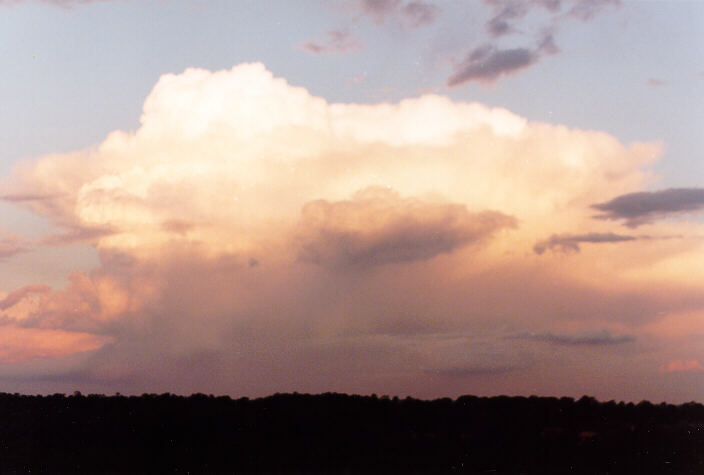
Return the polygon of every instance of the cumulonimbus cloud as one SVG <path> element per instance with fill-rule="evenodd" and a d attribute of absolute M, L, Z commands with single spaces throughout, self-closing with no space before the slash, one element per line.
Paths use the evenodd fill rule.
<path fill-rule="evenodd" d="M 547 239 L 540 241 L 534 245 L 533 249 L 536 254 L 542 254 L 547 250 L 558 250 L 562 252 L 579 252 L 581 243 L 612 243 L 632 241 L 639 239 L 635 236 L 621 235 L 613 233 L 588 233 L 586 234 L 554 234 Z"/>
<path fill-rule="evenodd" d="M 423 391 L 422 378 L 439 377 L 438 393 L 450 391 L 441 378 L 461 369 L 468 378 L 486 368 L 513 368 L 512 375 L 531 369 L 516 364 L 529 357 L 513 348 L 519 343 L 503 344 L 496 353 L 471 349 L 495 347 L 494 326 L 545 327 L 568 311 L 588 327 L 603 324 L 595 318 L 629 321 L 651 318 L 664 307 L 665 289 L 645 301 L 640 293 L 621 291 L 619 281 L 588 286 L 548 259 L 536 259 L 530 249 L 547 229 L 579 229 L 592 223 L 588 207 L 604 195 L 641 190 L 649 175 L 642 169 L 660 152 L 657 143 L 625 146 L 607 134 L 531 122 L 508 111 L 430 94 L 392 104 L 334 104 L 287 83 L 256 63 L 215 72 L 198 69 L 163 76 L 145 101 L 139 129 L 131 133 L 116 131 L 92 149 L 42 157 L 17 166 L 3 192 L 6 197 L 41 198 L 8 200 L 52 221 L 65 232 L 46 241 L 55 245 L 81 240 L 96 248 L 101 264 L 90 272 L 74 272 L 63 289 L 15 294 L 16 303 L 5 310 L 11 328 L 94 336 L 90 345 L 75 345 L 76 352 L 95 348 L 73 362 L 69 373 L 114 390 L 179 390 L 263 394 L 279 390 L 379 391 L 379 385 L 390 384 L 388 392 Z M 472 345 L 440 341 L 430 333 L 461 331 L 473 333 Z M 668 291 L 683 307 L 695 302 Z M 70 355 L 69 338 L 56 354 Z M 483 377 L 501 377 L 502 371 L 483 373 Z"/>
<path fill-rule="evenodd" d="M 593 204 L 592 208 L 603 212 L 595 218 L 609 220 L 623 220 L 627 227 L 636 227 L 668 216 L 701 210 L 704 206 L 704 188 L 672 188 L 653 192 L 637 192 L 624 194 L 602 203 Z"/>

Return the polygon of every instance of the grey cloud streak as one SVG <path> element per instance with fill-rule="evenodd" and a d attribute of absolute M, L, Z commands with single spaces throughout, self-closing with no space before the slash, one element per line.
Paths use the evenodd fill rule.
<path fill-rule="evenodd" d="M 612 233 L 588 233 L 586 234 L 554 234 L 547 239 L 536 243 L 533 249 L 536 254 L 542 254 L 547 250 L 558 250 L 564 252 L 580 252 L 580 243 L 611 243 L 633 241 L 639 239 L 638 237 L 625 235 L 620 235 Z"/>
<path fill-rule="evenodd" d="M 601 13 L 604 9 L 610 6 L 617 6 L 621 5 L 621 0 L 572 0 L 572 5 L 568 12 L 569 15 L 582 21 L 589 21 L 597 15 Z"/>
<path fill-rule="evenodd" d="M 403 23 L 413 28 L 421 27 L 433 23 L 440 11 L 439 7 L 435 5 L 421 1 L 402 2 L 401 0 L 361 0 L 357 3 L 362 12 L 370 16 L 378 23 L 382 23 L 389 17 L 395 16 Z"/>
<path fill-rule="evenodd" d="M 423 2 L 411 2 L 403 7 L 403 14 L 413 27 L 419 27 L 433 23 L 439 13 L 439 9 L 437 6 L 428 4 Z"/>
<path fill-rule="evenodd" d="M 620 5 L 620 0 L 482 0 L 485 4 L 493 10 L 494 14 L 486 25 L 489 32 L 494 36 L 499 36 L 516 31 L 511 22 L 522 20 L 533 9 L 542 9 L 552 16 L 553 21 L 561 21 L 568 17 L 584 21 L 589 21 L 599 14 L 607 7 Z"/>
<path fill-rule="evenodd" d="M 494 16 L 487 22 L 486 27 L 491 36 L 497 37 L 510 33 L 514 31 L 511 21 L 523 18 L 528 12 L 531 6 L 529 2 L 517 1 L 495 0 L 484 0 L 485 4 L 494 10 Z"/>
<path fill-rule="evenodd" d="M 473 364 L 469 363 L 465 365 L 445 368 L 436 368 L 424 369 L 424 372 L 447 377 L 458 377 L 485 376 L 506 373 L 523 370 L 526 366 L 500 365 L 491 365 Z"/>
<path fill-rule="evenodd" d="M 35 202 L 48 201 L 53 199 L 60 198 L 60 196 L 55 194 L 43 194 L 21 193 L 8 193 L 0 196 L 0 200 L 1 200 L 13 203 L 14 202 L 20 203 L 27 202 Z"/>
<path fill-rule="evenodd" d="M 574 334 L 557 334 L 551 332 L 522 334 L 511 338 L 541 341 L 560 345 L 577 346 L 596 346 L 617 345 L 636 341 L 635 337 L 630 335 L 613 335 L 607 330 L 597 332 Z"/>
<path fill-rule="evenodd" d="M 359 3 L 363 11 L 368 14 L 379 17 L 382 17 L 390 13 L 395 10 L 400 2 L 400 0 L 361 0 Z"/>
<path fill-rule="evenodd" d="M 447 86 L 457 86 L 475 80 L 486 82 L 493 82 L 501 76 L 511 74 L 528 67 L 535 63 L 539 57 L 537 52 L 526 48 L 520 48 L 501 50 L 490 45 L 486 45 L 472 50 L 462 62 L 457 66 L 455 71 L 447 80 Z"/>
<path fill-rule="evenodd" d="M 55 246 L 68 245 L 76 243 L 91 243 L 102 237 L 104 237 L 114 233 L 114 231 L 106 228 L 85 227 L 77 226 L 68 226 L 65 232 L 49 235 L 41 240 L 41 244 Z"/>
<path fill-rule="evenodd" d="M 594 217 L 605 220 L 623 220 L 626 226 L 634 228 L 639 226 L 670 215 L 701 210 L 704 206 L 704 188 L 672 188 L 653 192 L 639 192 L 624 194 L 605 202 L 592 205 L 593 208 L 604 213 Z"/>

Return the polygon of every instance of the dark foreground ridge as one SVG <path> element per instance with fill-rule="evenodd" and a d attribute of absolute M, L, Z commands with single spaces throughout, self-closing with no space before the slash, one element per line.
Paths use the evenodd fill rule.
<path fill-rule="evenodd" d="M 0 473 L 102 471 L 284 473 L 452 473 L 704 473 L 704 408 L 701 404 L 601 403 L 592 398 L 496 397 L 489 398 L 466 396 L 428 401 L 372 396 L 279 394 L 259 399 L 235 399 L 198 394 L 188 397 L 172 395 L 106 396 L 76 394 L 72 395 L 32 396 L 0 394 Z"/>

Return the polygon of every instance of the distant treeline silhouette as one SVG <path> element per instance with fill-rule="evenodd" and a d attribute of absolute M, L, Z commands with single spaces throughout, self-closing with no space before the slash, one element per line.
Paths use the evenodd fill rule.
<path fill-rule="evenodd" d="M 326 473 L 450 473 L 704 473 L 704 406 L 698 403 L 668 404 L 599 402 L 593 398 L 495 397 L 464 396 L 454 399 L 424 400 L 328 393 L 320 395 L 281 394 L 255 399 L 197 394 L 187 397 L 168 394 L 133 396 L 82 395 L 77 392 L 72 395 L 30 396 L 0 393 L 0 473 L 16 472 L 143 471 L 149 472 Z"/>

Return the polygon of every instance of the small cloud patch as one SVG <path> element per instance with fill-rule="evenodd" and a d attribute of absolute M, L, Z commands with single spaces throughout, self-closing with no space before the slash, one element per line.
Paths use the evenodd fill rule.
<path fill-rule="evenodd" d="M 704 366 L 695 359 L 685 360 L 680 359 L 671 361 L 660 368 L 661 372 L 669 373 L 676 372 L 697 372 L 704 371 Z"/>

